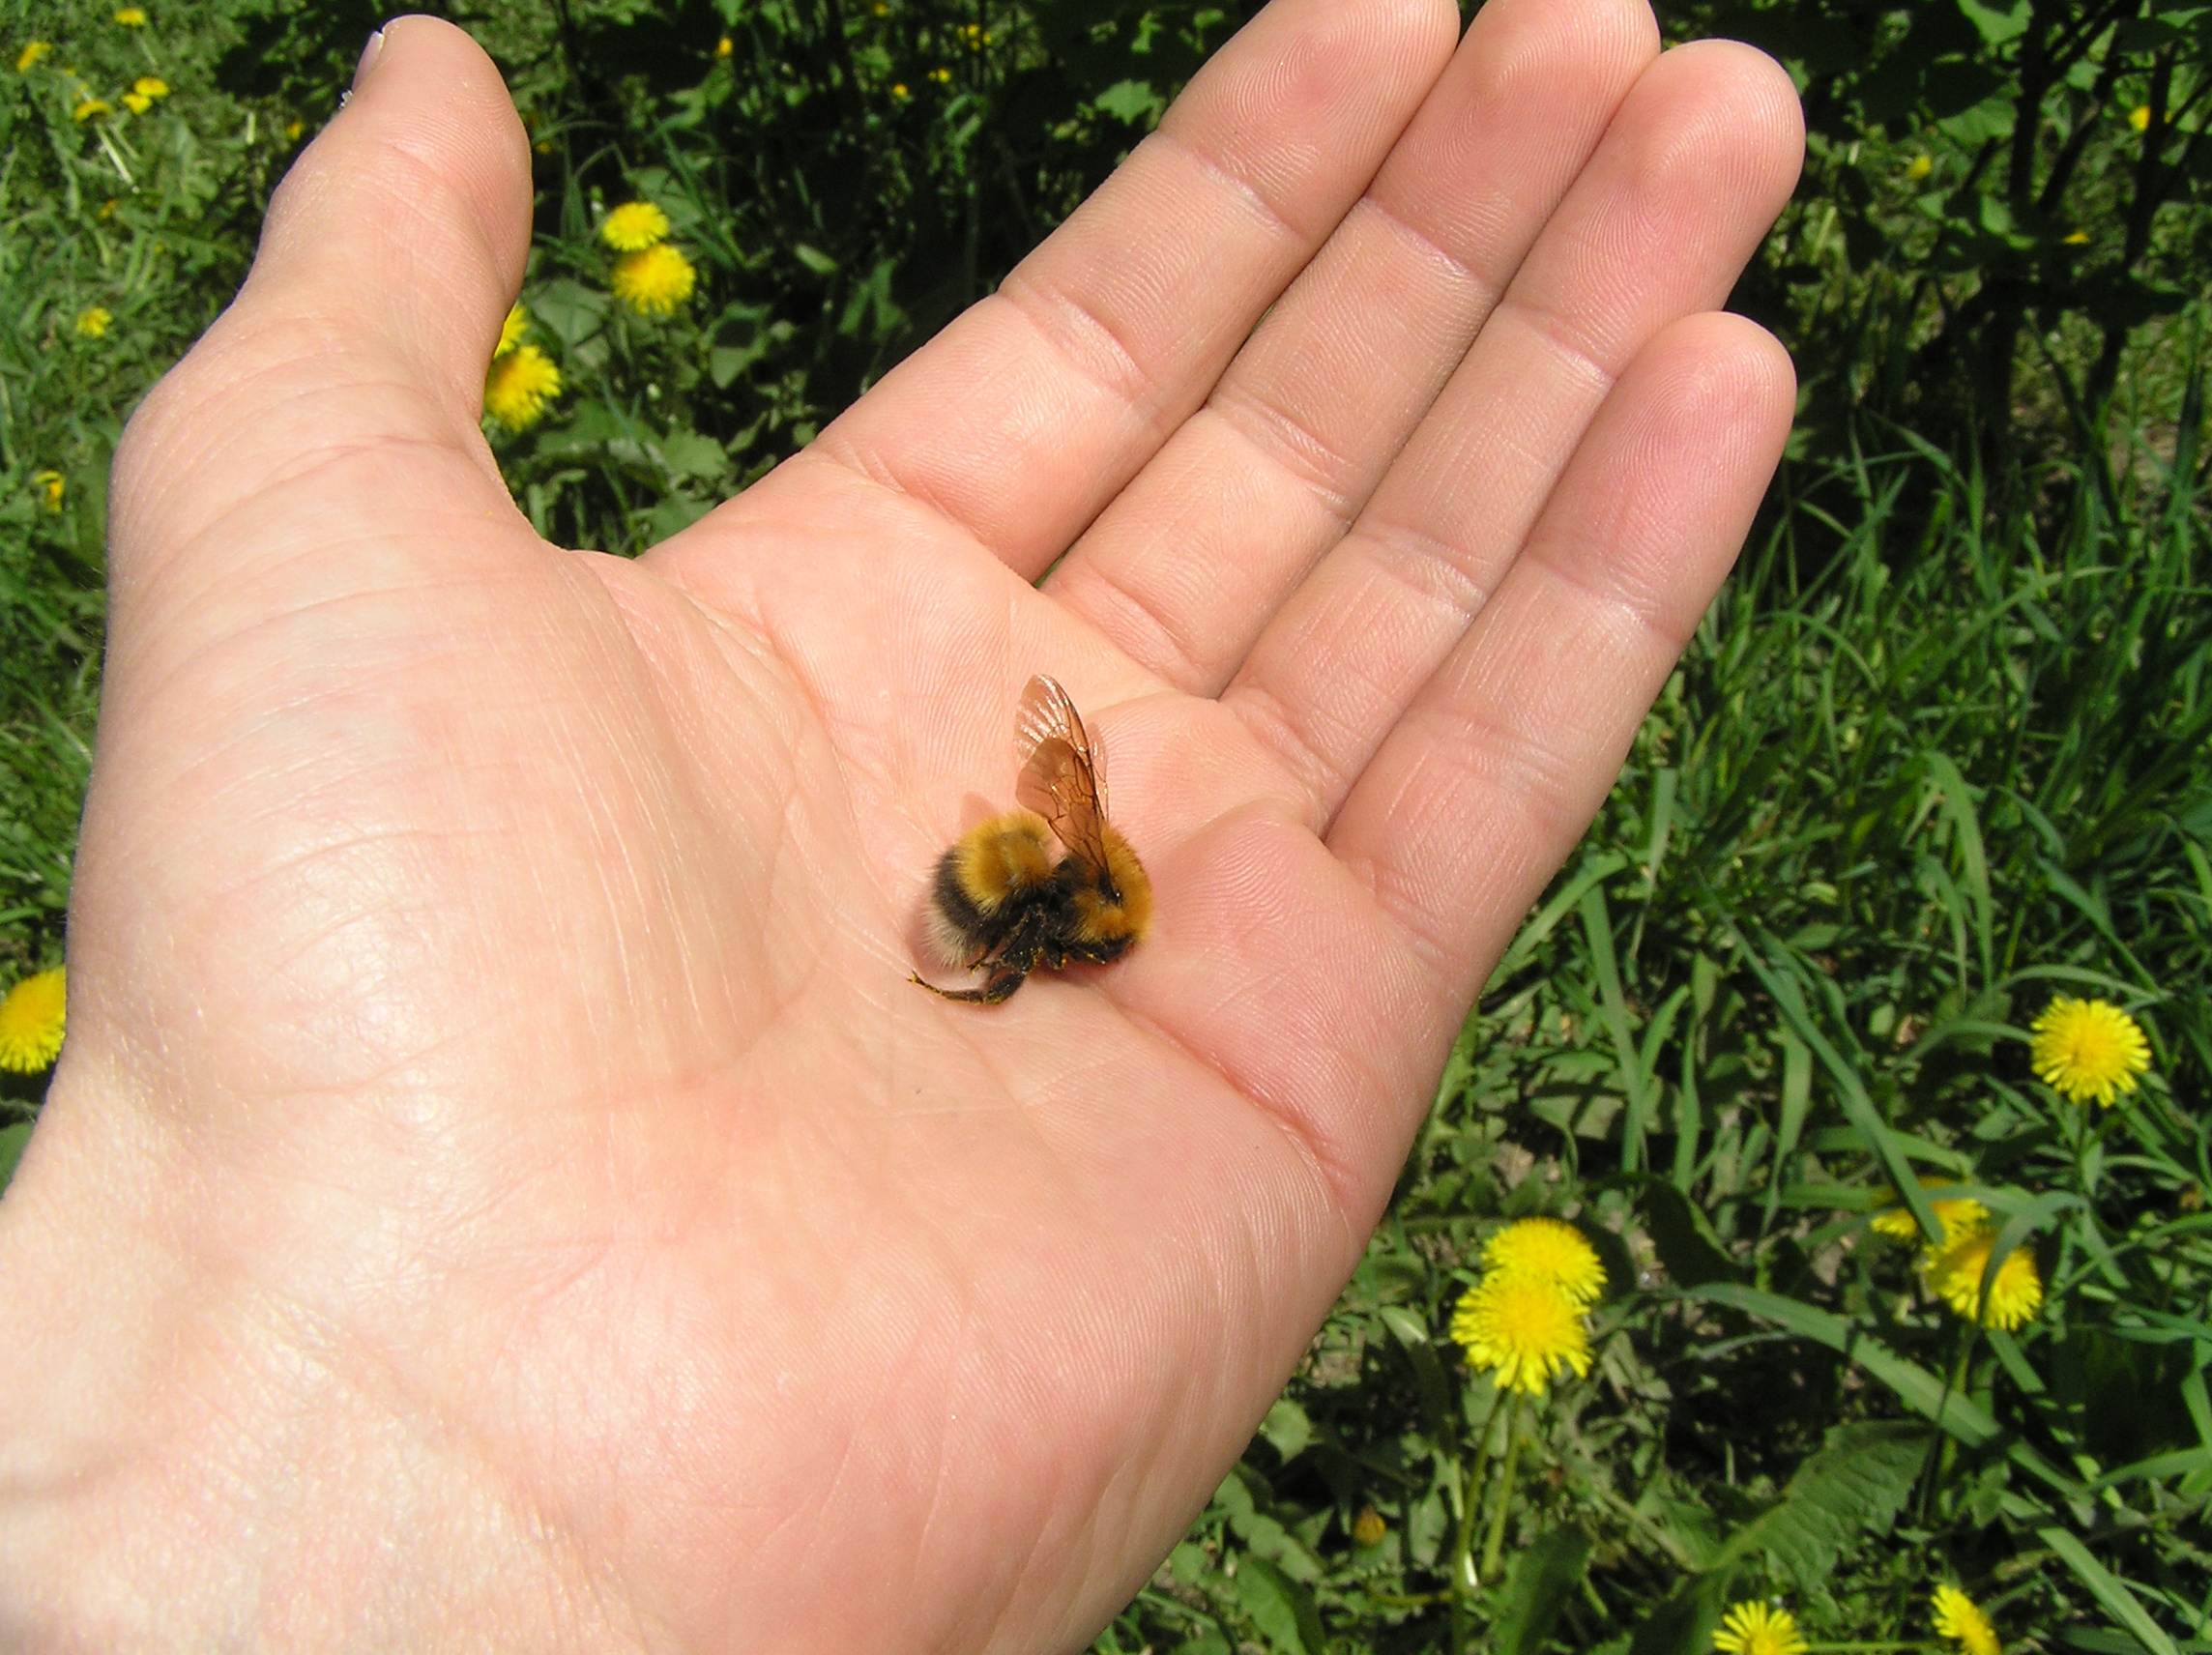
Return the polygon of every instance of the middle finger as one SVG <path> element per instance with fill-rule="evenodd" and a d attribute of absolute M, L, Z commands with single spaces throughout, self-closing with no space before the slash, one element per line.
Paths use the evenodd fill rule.
<path fill-rule="evenodd" d="M 1092 525 L 1047 582 L 1052 595 L 1103 629 L 1127 653 L 1189 692 L 1216 694 L 1287 594 L 1344 531 L 1448 376 L 1658 46 L 1644 0 L 1496 0 L 1480 10 L 1454 58 L 1362 199 L 1277 305 L 1198 411 Z"/>
<path fill-rule="evenodd" d="M 1455 374 L 1353 526 L 1273 618 L 1222 697 L 1305 784 L 1316 827 L 1324 826 L 1400 714 L 1453 648 L 1513 560 L 1617 376 L 1652 337 L 1680 317 L 1719 305 L 1789 194 L 1802 160 L 1802 126 L 1793 86 L 1779 66 L 1748 46 L 1713 42 L 1672 50 L 1647 70 Z"/>

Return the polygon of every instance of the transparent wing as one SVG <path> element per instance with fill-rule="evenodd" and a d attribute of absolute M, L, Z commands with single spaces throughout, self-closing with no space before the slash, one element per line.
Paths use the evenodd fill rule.
<path fill-rule="evenodd" d="M 1024 759 L 1016 786 L 1017 800 L 1044 818 L 1066 850 L 1095 867 L 1104 868 L 1106 859 L 1102 828 L 1105 805 L 1099 762 L 1076 709 L 1060 683 L 1040 674 L 1029 681 L 1017 713 L 1017 745 Z"/>

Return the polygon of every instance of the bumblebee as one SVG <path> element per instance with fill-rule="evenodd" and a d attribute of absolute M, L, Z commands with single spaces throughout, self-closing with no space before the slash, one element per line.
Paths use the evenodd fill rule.
<path fill-rule="evenodd" d="M 1153 900 L 1150 880 L 1134 852 L 1107 819 L 1102 761 L 1067 694 L 1056 681 L 1039 674 L 1025 688 L 1017 718 L 1017 747 L 1024 755 L 1015 792 L 1021 810 L 988 820 L 964 834 L 940 859 L 933 884 L 929 934 L 933 949 L 949 967 L 989 973 L 980 987 L 957 991 L 939 989 L 917 974 L 911 980 L 946 999 L 989 1005 L 1008 999 L 1033 970 L 1059 970 L 1070 963 L 1107 964 L 1128 952 L 1149 931 Z M 1053 859 L 1054 838 L 1065 854 Z"/>

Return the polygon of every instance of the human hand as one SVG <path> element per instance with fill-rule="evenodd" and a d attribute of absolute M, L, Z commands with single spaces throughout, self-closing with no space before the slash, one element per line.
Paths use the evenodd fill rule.
<path fill-rule="evenodd" d="M 0 1642 L 12 1648 L 1044 1649 L 1076 1647 L 1140 1585 L 1240 1449 L 1361 1252 L 1469 999 L 1605 793 L 1639 720 L 1734 555 L 1790 423 L 1792 379 L 1776 344 L 1717 306 L 1795 179 L 1801 133 L 1788 79 L 1747 48 L 1708 44 L 1658 57 L 1650 15 L 1629 0 L 1490 0 L 1456 56 L 1446 0 L 1281 0 L 1217 56 L 1122 170 L 1012 276 L 774 475 L 636 563 L 544 545 L 515 510 L 477 427 L 482 370 L 527 250 L 528 151 L 493 67 L 457 30 L 407 18 L 280 191 L 247 289 L 136 417 L 115 469 L 110 662 L 72 915 L 70 1044 L 0 1223 L 9 1292 L 0 1328 Z M 907 982 L 932 862 L 979 806 L 1011 802 L 1011 710 L 1033 671 L 1064 682 L 1112 758 L 1116 817 L 1153 875 L 1156 933 L 1116 967 L 1037 977 L 1003 1007 L 949 1005 Z"/>

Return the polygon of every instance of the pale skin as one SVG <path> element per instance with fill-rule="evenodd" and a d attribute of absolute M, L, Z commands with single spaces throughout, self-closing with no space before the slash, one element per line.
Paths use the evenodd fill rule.
<path fill-rule="evenodd" d="M 0 1646 L 14 1649 L 1017 1651 L 1075 1649 L 1141 1585 L 1240 1450 L 1359 1256 L 1485 972 L 1601 800 L 1649 702 L 1735 555 L 1790 424 L 1791 367 L 1768 335 L 1716 309 L 1796 178 L 1802 132 L 1788 78 L 1749 48 L 1710 43 L 1660 56 L 1650 15 L 1632 0 L 1491 0 L 1463 44 L 1449 0 L 1280 0 L 1214 60 L 1113 181 L 1003 284 L 767 480 L 634 564 L 540 542 L 508 496 L 478 427 L 482 372 L 527 251 L 528 151 L 494 68 L 460 32 L 419 17 L 389 26 L 355 96 L 284 184 L 242 297 L 135 416 L 114 468 L 112 648 L 69 936 L 70 1035 L 44 1117 L 0 1214 Z M 933 858 L 983 810 L 1011 803 L 1014 703 L 1033 671 L 1065 683 L 1109 755 L 1116 816 L 1156 882 L 1157 932 L 1122 964 L 1034 978 L 1003 1007 L 947 1004 L 909 983 Z"/>

